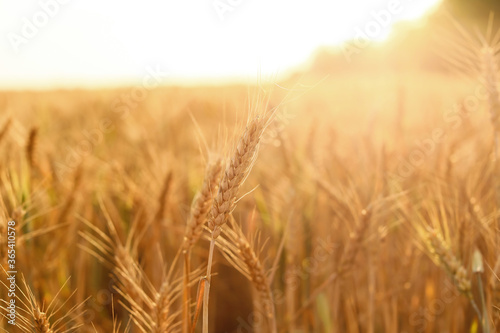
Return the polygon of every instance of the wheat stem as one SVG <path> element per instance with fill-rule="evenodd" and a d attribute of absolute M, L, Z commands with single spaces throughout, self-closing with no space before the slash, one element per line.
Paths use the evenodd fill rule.
<path fill-rule="evenodd" d="M 208 262 L 207 268 L 206 283 L 204 290 L 203 305 L 203 327 L 202 332 L 204 333 L 208 333 L 208 313 L 209 297 L 209 293 L 211 281 L 211 269 L 212 265 L 214 248 L 215 244 L 215 239 L 212 234 L 211 242 L 210 240 L 210 246 Z"/>
<path fill-rule="evenodd" d="M 248 124 L 243 134 L 240 138 L 232 157 L 229 162 L 220 181 L 217 195 L 214 199 L 212 206 L 208 214 L 208 226 L 211 232 L 211 240 L 206 278 L 207 278 L 207 285 L 204 292 L 203 321 L 203 333 L 208 333 L 208 304 L 211 279 L 211 268 L 215 241 L 220 235 L 222 226 L 227 223 L 228 218 L 232 211 L 234 210 L 239 189 L 251 171 L 254 162 L 257 156 L 260 140 L 263 132 L 270 121 L 274 113 L 269 113 L 262 116 L 257 116 Z"/>

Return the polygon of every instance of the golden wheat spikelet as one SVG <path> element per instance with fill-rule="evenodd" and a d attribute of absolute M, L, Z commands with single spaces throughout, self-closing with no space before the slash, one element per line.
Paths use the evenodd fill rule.
<path fill-rule="evenodd" d="M 193 201 L 188 222 L 186 228 L 183 244 L 183 250 L 187 251 L 193 247 L 200 237 L 206 220 L 207 214 L 212 204 L 214 196 L 217 191 L 223 165 L 222 159 L 218 158 L 208 164 L 205 173 L 205 177 L 201 188 Z"/>
<path fill-rule="evenodd" d="M 183 327 L 183 332 L 190 331 L 191 314 L 190 309 L 190 305 L 191 293 L 189 284 L 191 272 L 191 250 L 194 245 L 199 239 L 203 231 L 208 211 L 212 204 L 214 196 L 218 188 L 223 165 L 222 158 L 217 158 L 207 164 L 204 180 L 200 190 L 195 197 L 192 204 L 189 219 L 186 228 L 182 246 L 184 254 L 183 305 L 183 316 L 184 320 Z"/>
<path fill-rule="evenodd" d="M 118 290 L 119 294 L 127 301 L 128 305 L 125 306 L 131 316 L 133 321 L 142 333 L 154 333 L 177 332 L 178 327 L 181 323 L 177 320 L 181 312 L 173 305 L 178 303 L 176 303 L 181 291 L 179 279 L 169 280 L 169 277 L 163 276 L 160 288 L 155 288 L 139 266 L 140 274 L 143 278 L 134 288 L 142 290 L 141 300 L 139 302 L 130 295 L 122 284 Z M 197 276 L 201 271 L 199 269 L 192 273 Z M 138 283 L 138 280 L 131 280 L 131 283 Z M 164 268 L 160 269 L 165 272 Z"/>
<path fill-rule="evenodd" d="M 66 285 L 69 279 L 63 284 L 52 301 L 46 306 L 38 300 L 30 286 L 23 275 L 21 277 L 22 285 L 17 285 L 16 305 L 17 309 L 16 314 L 16 326 L 20 331 L 28 333 L 43 333 L 68 332 L 76 332 L 82 325 L 76 323 L 80 317 L 84 312 L 80 312 L 86 301 L 67 308 L 64 314 L 58 315 L 59 311 L 62 307 L 56 304 L 56 299 Z M 70 299 L 75 294 L 75 290 L 69 296 Z M 0 309 L 7 310 L 2 304 Z M 7 304 L 7 300 L 0 300 L 2 302 Z M 68 300 L 64 300 L 64 304 L 68 302 Z M 59 316 L 55 320 L 55 315 Z"/>
<path fill-rule="evenodd" d="M 441 235 L 435 230 L 430 230 L 427 234 L 427 239 L 432 253 L 435 254 L 447 272 L 452 278 L 458 290 L 468 296 L 471 296 L 471 281 L 464 266 L 461 263 L 446 244 Z"/>
<path fill-rule="evenodd" d="M 264 131 L 273 119 L 276 112 L 277 108 L 265 111 L 251 120 L 240 138 L 225 170 L 219 185 L 218 191 L 208 215 L 208 227 L 211 232 L 211 239 L 209 251 L 206 277 L 207 281 L 207 286 L 204 290 L 203 301 L 203 323 L 202 332 L 208 333 L 208 309 L 212 262 L 215 243 L 221 232 L 221 227 L 226 223 L 236 204 L 236 200 L 238 193 L 240 187 L 248 176 L 256 159 L 260 142 Z"/>
<path fill-rule="evenodd" d="M 171 298 L 170 292 L 171 292 L 169 283 L 165 280 L 162 284 L 159 291 L 155 296 L 154 306 L 152 319 L 154 324 L 153 333 L 160 333 L 167 332 L 171 322 L 169 315 L 170 314 Z"/>
<path fill-rule="evenodd" d="M 36 332 L 39 333 L 53 333 L 54 331 L 50 328 L 50 324 L 45 313 L 40 311 L 41 310 L 37 307 L 36 306 L 33 313 L 34 317 L 35 327 L 34 327 Z"/>
<path fill-rule="evenodd" d="M 34 127 L 30 130 L 26 146 L 26 154 L 29 165 L 32 169 L 35 166 L 36 162 L 36 148 L 38 144 L 38 128 Z"/>
<path fill-rule="evenodd" d="M 82 248 L 111 269 L 118 283 L 118 288 L 123 291 L 133 299 L 136 303 L 140 304 L 145 301 L 146 297 L 144 292 L 141 287 L 141 282 L 143 273 L 135 258 L 134 246 L 132 244 L 133 233 L 129 234 L 129 238 L 124 246 L 119 237 L 112 221 L 104 206 L 102 206 L 106 219 L 109 235 L 85 219 L 81 219 L 86 226 L 92 231 L 79 232 L 80 236 L 87 241 L 90 246 L 82 246 Z"/>
<path fill-rule="evenodd" d="M 218 193 L 214 199 L 213 204 L 208 214 L 208 225 L 214 239 L 218 237 L 221 231 L 220 228 L 226 223 L 230 213 L 234 208 L 239 189 L 250 172 L 257 155 L 259 145 L 261 137 L 269 121 L 269 116 L 258 116 L 250 121 L 239 140 L 232 156 L 226 168 L 219 184 Z"/>

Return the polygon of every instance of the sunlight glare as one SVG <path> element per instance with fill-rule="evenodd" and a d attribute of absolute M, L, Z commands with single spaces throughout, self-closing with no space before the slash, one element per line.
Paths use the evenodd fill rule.
<path fill-rule="evenodd" d="M 382 41 L 389 37 L 393 24 L 405 20 L 418 20 L 435 7 L 439 0 L 400 1 L 396 0 L 368 0 L 344 1 L 318 0 L 314 1 L 210 0 L 203 2 L 192 0 L 170 2 L 151 0 L 140 2 L 102 1 L 92 0 L 78 2 L 74 1 L 50 0 L 15 2 L 0 0 L 0 17 L 2 38 L 0 43 L 5 55 L 0 65 L 0 86 L 9 88 L 20 86 L 100 86 L 131 83 L 143 76 L 147 66 L 157 66 L 169 71 L 168 82 L 215 82 L 222 79 L 249 79 L 261 74 L 267 75 L 280 74 L 307 60 L 318 47 L 324 45 L 338 45 L 378 22 L 374 16 L 397 4 L 398 13 L 385 18 L 376 34 L 369 37 L 374 41 Z M 27 39 L 23 35 L 27 24 L 37 23 L 34 18 L 46 9 L 40 3 L 61 1 L 56 12 Z M 14 48 L 12 35 L 25 39 Z"/>

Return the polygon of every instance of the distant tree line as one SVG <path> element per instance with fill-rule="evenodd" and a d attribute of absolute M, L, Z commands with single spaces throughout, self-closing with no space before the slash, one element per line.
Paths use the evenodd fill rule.
<path fill-rule="evenodd" d="M 455 15 L 461 18 L 471 19 L 476 21 L 479 20 L 486 20 L 488 17 L 491 10 L 495 13 L 495 21 L 500 20 L 500 0 L 444 0 L 445 6 Z"/>

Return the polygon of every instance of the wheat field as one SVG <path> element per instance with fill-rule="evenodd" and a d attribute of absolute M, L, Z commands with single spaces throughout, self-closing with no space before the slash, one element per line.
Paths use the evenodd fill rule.
<path fill-rule="evenodd" d="M 383 332 L 495 332 L 500 323 L 500 246 L 499 229 L 500 179 L 497 140 L 499 110 L 497 46 L 477 51 L 483 57 L 475 76 L 467 79 L 437 72 L 342 73 L 338 75 L 309 75 L 278 83 L 264 80 L 254 85 L 190 87 L 163 87 L 147 91 L 134 87 L 120 89 L 0 92 L 0 259 L 3 267 L 0 297 L 3 317 L 0 327 L 5 332 Z M 9 324 L 10 292 L 15 288 L 16 326 Z M 11 259 L 15 258 L 16 282 L 7 279 Z"/>

